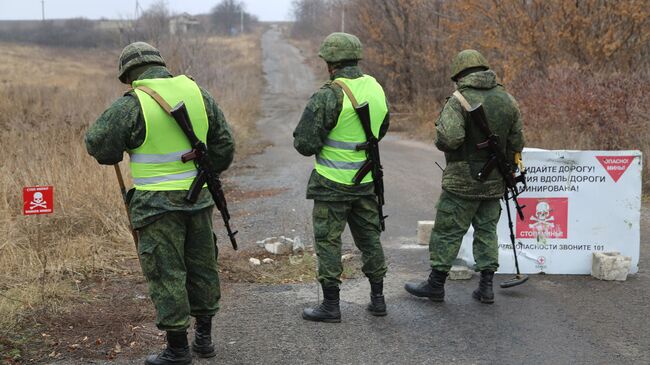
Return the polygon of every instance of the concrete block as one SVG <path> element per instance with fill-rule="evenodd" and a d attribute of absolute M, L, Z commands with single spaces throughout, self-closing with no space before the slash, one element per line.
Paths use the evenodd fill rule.
<path fill-rule="evenodd" d="M 294 249 L 294 240 L 287 238 L 284 235 L 279 237 L 270 237 L 260 241 L 256 242 L 259 246 L 265 248 L 269 252 L 273 254 L 279 255 L 283 255 L 292 253 Z"/>
<path fill-rule="evenodd" d="M 429 245 L 429 242 L 431 234 L 435 221 L 431 220 L 432 221 L 418 221 L 417 234 L 418 240 L 418 244 L 423 245 Z"/>
<path fill-rule="evenodd" d="M 266 243 L 264 247 L 269 252 L 276 255 L 284 255 L 292 253 L 293 247 L 291 243 L 289 243 L 281 241 L 275 241 L 277 242 Z"/>
<path fill-rule="evenodd" d="M 466 266 L 454 265 L 449 272 L 449 274 L 448 278 L 451 280 L 467 280 L 471 279 L 474 273 L 474 271 Z"/>
<path fill-rule="evenodd" d="M 261 261 L 259 259 L 251 257 L 250 259 L 249 257 L 249 263 L 253 266 L 257 266 L 261 265 Z"/>
<path fill-rule="evenodd" d="M 270 258 L 266 258 L 262 260 L 262 263 L 267 264 L 271 264 L 275 261 L 274 260 Z"/>
<path fill-rule="evenodd" d="M 591 275 L 596 278 L 602 280 L 606 280 L 625 281 L 629 272 L 631 265 L 631 257 L 622 256 L 619 252 L 605 252 L 593 253 L 592 262 L 592 270 Z"/>
<path fill-rule="evenodd" d="M 299 236 L 296 236 L 293 240 L 292 246 L 292 250 L 294 254 L 298 254 L 303 253 L 305 249 L 305 245 L 304 244 L 301 240 Z"/>

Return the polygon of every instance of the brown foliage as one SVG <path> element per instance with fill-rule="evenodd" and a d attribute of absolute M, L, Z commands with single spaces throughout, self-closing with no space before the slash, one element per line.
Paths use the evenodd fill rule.
<path fill-rule="evenodd" d="M 650 69 L 650 11 L 646 0 L 613 1 L 600 0 L 349 0 L 343 4 L 347 9 L 349 30 L 359 36 L 365 46 L 364 69 L 383 83 L 392 102 L 397 127 L 419 133 L 424 138 L 431 138 L 438 111 L 454 87 L 449 78 L 449 62 L 461 49 L 471 48 L 481 51 L 521 104 L 529 146 L 560 149 L 638 149 L 650 154 L 648 134 L 648 98 L 650 78 L 646 70 Z M 311 19 L 329 19 L 325 12 Z M 327 32 L 314 35 L 321 40 Z M 301 3 L 326 0 L 302 0 Z"/>

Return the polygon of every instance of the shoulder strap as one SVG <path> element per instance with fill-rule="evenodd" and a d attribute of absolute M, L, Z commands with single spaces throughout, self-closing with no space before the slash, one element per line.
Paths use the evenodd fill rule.
<path fill-rule="evenodd" d="M 138 86 L 136 89 L 141 91 L 145 93 L 154 99 L 163 109 L 166 113 L 171 115 L 171 113 L 172 107 L 166 102 L 162 96 L 152 89 L 148 87 L 144 86 Z"/>
<path fill-rule="evenodd" d="M 351 102 L 353 107 L 356 109 L 359 105 L 357 101 L 349 87 L 343 82 L 339 80 L 335 80 L 331 83 L 338 85 L 348 97 L 349 98 Z"/>
<path fill-rule="evenodd" d="M 467 100 L 460 92 L 461 91 L 456 90 L 453 94 L 459 101 L 463 107 L 466 111 L 470 111 L 472 109 L 471 106 Z"/>

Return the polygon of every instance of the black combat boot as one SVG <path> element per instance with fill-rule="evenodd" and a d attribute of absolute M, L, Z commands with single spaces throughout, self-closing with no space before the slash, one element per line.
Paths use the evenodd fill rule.
<path fill-rule="evenodd" d="M 187 335 L 187 331 L 167 331 L 167 348 L 160 353 L 161 354 L 148 356 L 145 361 L 145 365 L 188 365 L 192 363 L 192 358 L 188 344 Z"/>
<path fill-rule="evenodd" d="M 370 313 L 375 316 L 386 316 L 387 314 L 385 300 L 383 293 L 383 281 L 376 283 L 370 283 L 371 289 L 370 299 L 371 301 L 367 308 Z"/>
<path fill-rule="evenodd" d="M 192 350 L 199 357 L 204 358 L 208 358 L 216 356 L 216 352 L 211 337 L 211 328 L 212 316 L 197 316 L 195 322 L 195 335 L 192 344 Z"/>
<path fill-rule="evenodd" d="M 444 287 L 448 273 L 432 269 L 428 279 L 418 284 L 410 283 L 405 284 L 405 290 L 415 296 L 422 297 L 426 297 L 435 302 L 440 302 L 444 301 L 444 294 L 445 296 Z"/>
<path fill-rule="evenodd" d="M 304 308 L 302 316 L 304 320 L 317 321 L 331 323 L 338 323 L 341 321 L 341 317 L 339 303 L 339 287 L 322 287 L 323 294 L 324 298 L 322 303 L 318 306 L 314 308 Z"/>
<path fill-rule="evenodd" d="M 481 275 L 478 289 L 475 290 L 472 295 L 475 299 L 479 300 L 481 303 L 490 304 L 494 303 L 493 283 L 494 271 L 488 270 L 481 271 Z"/>

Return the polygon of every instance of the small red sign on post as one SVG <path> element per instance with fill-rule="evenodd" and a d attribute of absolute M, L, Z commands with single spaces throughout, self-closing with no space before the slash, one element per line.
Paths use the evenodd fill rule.
<path fill-rule="evenodd" d="M 54 207 L 53 190 L 54 190 L 53 186 L 38 186 L 34 187 L 23 187 L 23 214 L 25 215 L 48 214 L 53 213 Z"/>

